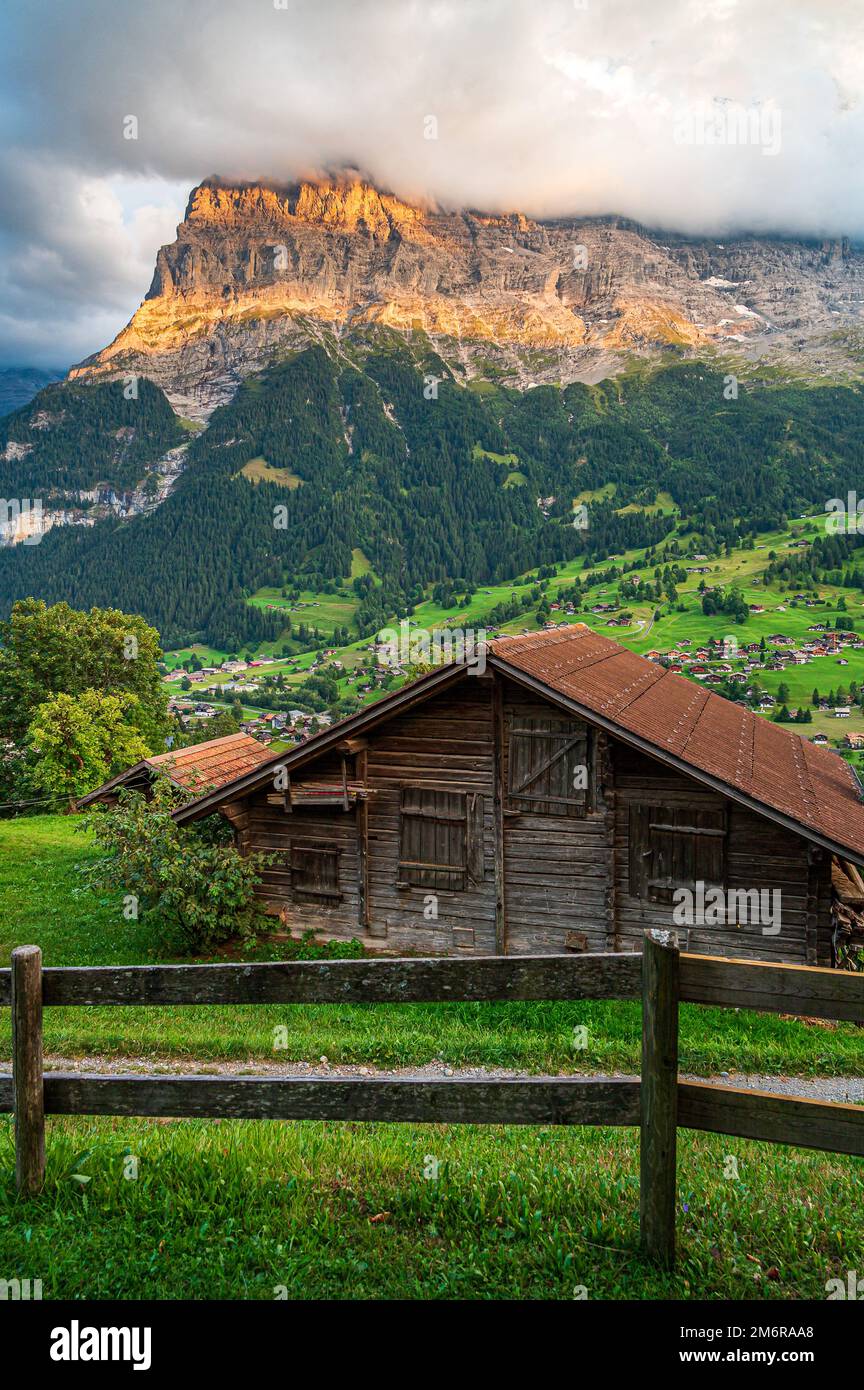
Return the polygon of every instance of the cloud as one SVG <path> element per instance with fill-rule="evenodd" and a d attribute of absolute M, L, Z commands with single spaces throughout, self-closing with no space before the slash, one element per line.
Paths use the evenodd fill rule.
<path fill-rule="evenodd" d="M 205 176 L 289 181 L 302 174 L 350 163 L 405 197 L 546 216 L 616 212 L 651 225 L 695 233 L 782 232 L 809 236 L 864 235 L 864 96 L 861 66 L 864 14 L 857 0 L 660 0 L 424 0 L 159 0 L 119 5 L 113 0 L 32 0 L 4 22 L 2 127 L 6 134 L 6 179 L 25 197 L 42 188 L 43 209 L 14 208 L 0 228 L 7 257 L 4 288 L 13 290 L 9 343 L 40 340 L 42 316 L 56 304 L 54 339 L 71 353 L 99 348 L 102 321 L 121 324 L 146 290 L 158 241 L 170 238 L 185 190 Z M 125 139 L 131 115 L 137 120 L 137 139 Z"/>
<path fill-rule="evenodd" d="M 185 187 L 161 181 L 99 176 L 73 169 L 51 157 L 9 147 L 0 156 L 0 179 L 5 193 L 0 208 L 0 364 L 66 367 L 111 340 L 149 288 L 156 248 L 172 238 L 183 207 Z"/>

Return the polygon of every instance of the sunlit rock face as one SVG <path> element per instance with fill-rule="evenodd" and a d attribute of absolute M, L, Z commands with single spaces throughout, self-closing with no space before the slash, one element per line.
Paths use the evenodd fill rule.
<path fill-rule="evenodd" d="M 441 357 L 465 377 L 490 376 L 523 389 L 541 382 L 594 381 L 620 370 L 631 356 L 719 354 L 731 361 L 766 356 L 780 368 L 808 376 L 858 374 L 863 344 L 864 254 L 845 243 L 808 243 L 747 237 L 721 243 L 652 232 L 615 218 L 533 221 L 519 213 L 503 216 L 409 205 L 354 175 L 286 187 L 228 186 L 214 179 L 194 189 L 174 243 L 159 250 L 152 288 L 128 325 L 106 349 L 74 369 L 72 376 L 137 374 L 152 377 L 182 414 L 201 419 L 232 396 L 242 377 L 315 340 L 353 360 L 389 333 L 427 337 Z"/>

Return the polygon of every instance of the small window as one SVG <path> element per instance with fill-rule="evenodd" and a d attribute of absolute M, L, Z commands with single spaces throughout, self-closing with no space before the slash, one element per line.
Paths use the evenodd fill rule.
<path fill-rule="evenodd" d="M 552 718 L 529 719 L 515 718 L 510 731 L 509 746 L 508 805 L 510 809 L 544 815 L 584 817 L 593 800 L 593 774 L 589 754 L 588 726 L 579 721 Z"/>
<path fill-rule="evenodd" d="M 630 895 L 649 901 L 672 904 L 675 890 L 681 888 L 694 889 L 697 882 L 702 881 L 706 887 L 724 887 L 726 875 L 726 816 L 723 810 L 711 811 L 641 804 L 631 805 L 629 815 Z"/>
<path fill-rule="evenodd" d="M 341 897 L 339 886 L 339 851 L 336 846 L 327 844 L 296 842 L 291 846 L 290 862 L 292 894 L 296 901 L 338 901 Z"/>
<path fill-rule="evenodd" d="M 397 882 L 400 887 L 423 887 L 439 890 L 462 891 L 469 882 L 479 882 L 483 876 L 483 797 L 476 793 L 456 793 L 420 787 L 404 787 L 401 794 L 400 851 Z"/>

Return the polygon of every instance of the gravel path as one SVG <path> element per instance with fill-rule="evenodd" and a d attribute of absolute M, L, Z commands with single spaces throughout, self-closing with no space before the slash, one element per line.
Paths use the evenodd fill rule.
<path fill-rule="evenodd" d="M 72 1073 L 186 1075 L 345 1077 L 405 1078 L 418 1080 L 451 1077 L 464 1079 L 531 1078 L 536 1073 L 497 1067 L 455 1067 L 436 1061 L 416 1067 L 379 1068 L 373 1065 L 332 1063 L 324 1056 L 316 1062 L 241 1060 L 232 1061 L 184 1060 L 156 1060 L 146 1057 L 109 1057 L 98 1055 L 70 1058 L 55 1054 L 45 1054 L 44 1070 Z M 707 1078 L 683 1073 L 681 1079 L 708 1082 L 817 1100 L 864 1103 L 864 1077 L 808 1077 L 724 1072 Z M 601 1079 L 639 1079 L 626 1073 L 577 1073 Z"/>

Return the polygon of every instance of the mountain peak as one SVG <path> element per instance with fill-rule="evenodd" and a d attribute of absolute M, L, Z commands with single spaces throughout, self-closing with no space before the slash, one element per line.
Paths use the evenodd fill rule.
<path fill-rule="evenodd" d="M 362 231 L 385 240 L 395 231 L 400 233 L 423 224 L 426 214 L 422 209 L 401 200 L 391 193 L 380 190 L 356 171 L 345 170 L 335 175 L 310 178 L 283 187 L 265 182 L 227 182 L 217 177 L 207 179 L 191 191 L 184 220 L 190 224 L 219 227 L 274 223 L 318 225 L 349 232 Z"/>

